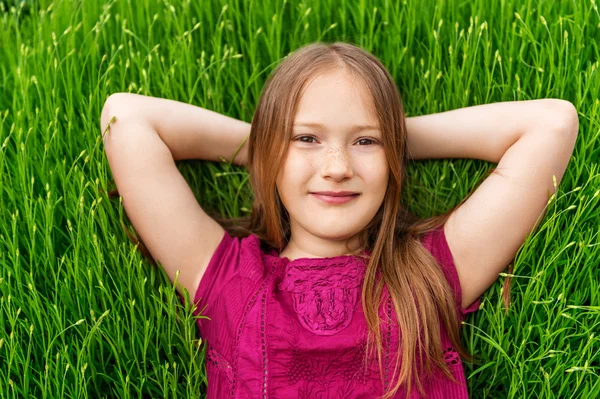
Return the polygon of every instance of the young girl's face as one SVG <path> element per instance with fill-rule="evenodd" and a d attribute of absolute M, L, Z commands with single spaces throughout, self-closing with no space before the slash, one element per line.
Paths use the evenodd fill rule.
<path fill-rule="evenodd" d="M 277 178 L 277 189 L 282 202 L 290 216 L 291 238 L 285 251 L 290 259 L 297 257 L 320 257 L 344 255 L 346 240 L 352 251 L 358 250 L 358 232 L 370 222 L 382 204 L 387 189 L 389 166 L 384 152 L 382 136 L 372 100 L 367 91 L 358 85 L 344 70 L 323 74 L 310 81 L 300 101 L 296 116 L 287 154 Z M 337 204 L 327 203 L 312 193 L 322 191 L 349 191 L 359 194 L 346 202 Z M 375 127 L 360 130 L 361 125 Z M 308 126 L 304 124 L 319 124 L 322 126 Z"/>

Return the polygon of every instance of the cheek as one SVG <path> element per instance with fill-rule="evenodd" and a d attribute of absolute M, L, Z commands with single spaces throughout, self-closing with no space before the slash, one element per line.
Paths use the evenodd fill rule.
<path fill-rule="evenodd" d="M 363 172 L 372 177 L 374 181 L 379 182 L 383 181 L 387 182 L 387 177 L 389 173 L 389 166 L 386 157 L 377 156 L 372 158 L 365 162 L 361 163 L 363 168 Z"/>
<path fill-rule="evenodd" d="M 288 154 L 281 166 L 280 166 L 277 179 L 277 185 L 279 192 L 281 198 L 285 200 L 293 193 L 300 182 L 301 178 L 300 173 L 307 167 L 302 165 L 294 154 Z"/>
<path fill-rule="evenodd" d="M 377 188 L 377 190 L 380 194 L 381 192 L 385 193 L 389 184 L 389 166 L 386 162 L 377 161 L 372 163 L 373 167 L 369 172 L 372 177 L 373 175 L 373 183 Z"/>
<path fill-rule="evenodd" d="M 285 163 L 282 165 L 283 173 L 289 180 L 292 180 L 298 183 L 303 180 L 313 172 L 313 167 L 317 165 L 313 155 L 307 152 L 299 151 L 290 151 Z"/>

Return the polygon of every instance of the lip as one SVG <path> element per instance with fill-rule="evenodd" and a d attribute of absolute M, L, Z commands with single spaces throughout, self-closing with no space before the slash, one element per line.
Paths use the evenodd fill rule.
<path fill-rule="evenodd" d="M 330 195 L 325 195 L 318 193 L 312 193 L 310 194 L 322 201 L 331 204 L 342 204 L 351 201 L 359 196 L 361 194 L 343 195 L 338 195 L 334 196 Z"/>
<path fill-rule="evenodd" d="M 343 196 L 350 195 L 359 194 L 359 193 L 348 191 L 337 191 L 339 192 L 331 191 L 321 191 L 319 192 L 312 192 L 312 194 L 326 195 L 329 196 Z"/>

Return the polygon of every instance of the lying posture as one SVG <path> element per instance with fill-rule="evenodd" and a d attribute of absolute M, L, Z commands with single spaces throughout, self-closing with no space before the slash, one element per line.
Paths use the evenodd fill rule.
<path fill-rule="evenodd" d="M 125 93 L 112 94 L 102 109 L 101 122 L 106 154 L 127 214 L 140 238 L 140 243 L 163 268 L 182 296 L 193 296 L 196 314 L 200 335 L 207 344 L 208 398 L 468 398 L 461 358 L 472 359 L 460 343 L 459 327 L 467 314 L 478 310 L 481 295 L 493 284 L 543 218 L 547 204 L 561 180 L 571 156 L 578 133 L 578 115 L 571 102 L 555 99 L 504 102 L 474 106 L 435 114 L 406 118 L 395 82 L 379 60 L 361 48 L 341 42 L 332 44 L 316 43 L 300 48 L 282 61 L 267 81 L 251 124 L 182 102 Z M 471 158 L 497 163 L 497 167 L 457 206 L 442 215 L 421 220 L 399 203 L 409 161 L 438 158 Z M 246 167 L 254 195 L 251 215 L 233 220 L 205 213 L 177 168 L 176 160 L 199 159 L 217 162 L 225 158 L 233 164 Z"/>

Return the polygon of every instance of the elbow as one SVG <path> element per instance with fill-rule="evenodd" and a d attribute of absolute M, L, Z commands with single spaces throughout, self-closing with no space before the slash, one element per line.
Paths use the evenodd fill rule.
<path fill-rule="evenodd" d="M 562 134 L 570 136 L 575 139 L 577 136 L 579 128 L 579 120 L 577 111 L 575 107 L 570 101 L 559 99 L 548 99 L 549 117 L 551 121 L 553 129 L 558 131 Z"/>
<path fill-rule="evenodd" d="M 104 146 L 105 151 L 115 144 L 110 144 L 114 139 L 109 139 L 109 137 L 114 136 L 124 121 L 132 121 L 135 109 L 132 105 L 132 94 L 128 93 L 112 93 L 106 100 L 102 108 L 100 119 L 100 132 Z M 111 122 L 114 116 L 116 118 L 111 125 Z"/>
<path fill-rule="evenodd" d="M 130 93 L 117 92 L 110 95 L 105 101 L 101 112 L 100 121 L 102 134 L 104 132 L 112 117 L 116 116 L 119 120 L 128 114 L 131 114 L 132 107 L 130 106 L 131 102 Z"/>
<path fill-rule="evenodd" d="M 116 107 L 118 110 L 118 105 L 114 103 L 116 103 L 119 99 L 123 93 L 112 93 L 106 100 L 103 105 L 101 112 L 100 120 L 101 130 L 103 134 L 110 120 L 114 115 Z"/>

